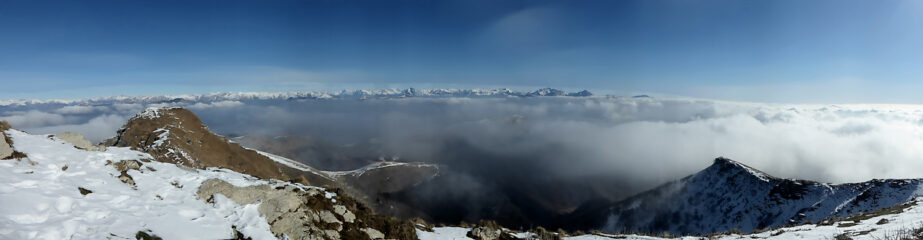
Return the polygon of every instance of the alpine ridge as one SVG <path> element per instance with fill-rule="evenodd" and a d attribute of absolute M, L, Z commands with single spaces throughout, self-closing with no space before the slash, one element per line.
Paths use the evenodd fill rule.
<path fill-rule="evenodd" d="M 897 180 L 874 180 L 860 183 L 830 184 L 811 181 L 777 178 L 730 159 L 719 157 L 707 168 L 693 175 L 671 182 L 616 203 L 610 208 L 602 229 L 611 232 L 628 232 L 686 234 L 704 234 L 734 230 L 745 232 L 790 225 L 821 221 L 830 218 L 841 217 L 895 206 L 909 201 L 922 193 L 920 179 Z"/>

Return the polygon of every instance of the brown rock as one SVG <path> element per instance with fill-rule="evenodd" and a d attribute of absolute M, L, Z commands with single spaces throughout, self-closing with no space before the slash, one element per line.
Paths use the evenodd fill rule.
<path fill-rule="evenodd" d="M 11 129 L 11 125 L 6 121 L 0 121 L 0 131 L 5 131 Z"/>
<path fill-rule="evenodd" d="M 60 133 L 55 135 L 55 137 L 66 142 L 70 143 L 76 147 L 76 148 L 91 151 L 105 151 L 107 147 L 103 146 L 94 145 L 81 134 L 77 133 L 69 132 Z"/>
<path fill-rule="evenodd" d="M 11 145 L 6 141 L 5 142 L 6 137 L 4 133 L 0 133 L 0 144 L 0 159 L 6 159 L 12 157 L 14 151 Z"/>
<path fill-rule="evenodd" d="M 112 164 L 114 165 L 112 166 L 114 167 L 119 171 L 136 170 L 140 170 L 142 163 L 136 160 L 123 160 Z"/>

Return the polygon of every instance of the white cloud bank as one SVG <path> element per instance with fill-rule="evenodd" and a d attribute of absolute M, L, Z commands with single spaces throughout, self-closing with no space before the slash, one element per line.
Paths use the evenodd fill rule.
<path fill-rule="evenodd" d="M 453 141 L 462 141 L 470 148 L 491 156 L 491 161 L 515 161 L 564 178 L 585 175 L 619 176 L 639 186 L 639 190 L 693 173 L 707 166 L 714 157 L 723 156 L 737 160 L 777 176 L 833 182 L 852 182 L 880 178 L 922 178 L 923 171 L 923 105 L 787 105 L 727 102 L 703 100 L 599 97 L 581 98 L 562 97 L 514 98 L 451 98 L 351 100 L 252 102 L 242 101 L 186 103 L 178 104 L 193 109 L 217 132 L 227 134 L 302 134 L 313 138 L 348 143 L 372 139 L 381 144 L 382 152 L 417 161 L 444 161 Z M 65 107 L 56 109 L 0 111 L 0 119 L 8 120 L 15 127 L 37 133 L 80 132 L 97 141 L 111 136 L 134 112 L 147 106 L 122 104 L 109 107 Z"/>

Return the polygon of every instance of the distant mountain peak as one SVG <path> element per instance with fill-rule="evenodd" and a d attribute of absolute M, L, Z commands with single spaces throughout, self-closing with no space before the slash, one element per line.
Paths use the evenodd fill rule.
<path fill-rule="evenodd" d="M 714 159 L 713 164 L 701 172 L 707 174 L 721 174 L 725 175 L 730 174 L 736 174 L 741 173 L 758 178 L 764 181 L 769 181 L 776 178 L 763 172 L 757 169 L 751 167 L 744 164 L 722 156 Z"/>
<path fill-rule="evenodd" d="M 704 170 L 682 179 L 664 184 L 656 188 L 621 201 L 615 204 L 603 229 L 611 231 L 626 230 L 646 232 L 669 232 L 673 234 L 704 234 L 738 229 L 744 232 L 806 222 L 816 222 L 833 217 L 846 217 L 859 212 L 867 212 L 894 206 L 912 199 L 923 194 L 923 179 L 891 180 L 876 180 L 859 183 L 832 184 L 803 180 L 777 178 L 741 163 L 724 157 L 718 157 Z"/>

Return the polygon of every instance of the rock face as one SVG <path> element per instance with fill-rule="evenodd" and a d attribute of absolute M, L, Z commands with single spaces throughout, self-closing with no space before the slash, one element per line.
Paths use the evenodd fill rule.
<path fill-rule="evenodd" d="M 740 163 L 724 158 L 717 158 L 711 166 L 700 172 L 621 201 L 610 208 L 603 230 L 612 232 L 625 231 L 654 233 L 689 234 L 703 234 L 727 231 L 735 229 L 745 232 L 791 224 L 820 221 L 832 217 L 844 217 L 861 212 L 867 212 L 890 207 L 906 202 L 919 195 L 923 180 L 918 179 L 904 180 L 874 180 L 862 183 L 830 184 L 808 181 L 776 178 Z"/>
<path fill-rule="evenodd" d="M 238 187 L 224 181 L 216 179 L 211 179 L 203 182 L 198 191 L 198 198 L 208 201 L 217 194 L 223 195 L 241 205 L 250 204 L 259 202 L 259 212 L 264 215 L 270 226 L 271 231 L 278 236 L 285 235 L 292 239 L 382 239 L 386 238 L 401 239 L 416 239 L 416 233 L 411 223 L 377 215 L 348 197 L 344 196 L 327 196 L 321 191 L 316 188 L 304 188 L 293 185 L 282 185 L 275 187 L 268 185 L 263 185 L 244 187 Z"/>
<path fill-rule="evenodd" d="M 12 147 L 12 142 L 6 135 L 3 131 L 10 130 L 10 125 L 5 121 L 0 121 L 0 159 L 6 159 L 12 157 L 14 151 Z"/>
<path fill-rule="evenodd" d="M 160 109 L 152 108 L 144 111 L 131 119 L 119 130 L 116 138 L 110 141 L 114 146 L 127 147 L 151 154 L 156 161 L 173 163 L 193 168 L 221 167 L 265 179 L 276 179 L 286 181 L 296 181 L 307 185 L 322 186 L 336 186 L 331 178 L 314 172 L 303 171 L 284 166 L 257 152 L 243 147 L 211 132 L 194 113 L 182 108 Z"/>
<path fill-rule="evenodd" d="M 55 135 L 57 138 L 69 143 L 73 144 L 76 148 L 91 151 L 105 151 L 107 147 L 99 145 L 94 145 L 82 135 L 78 133 L 69 132 L 60 133 Z"/>

